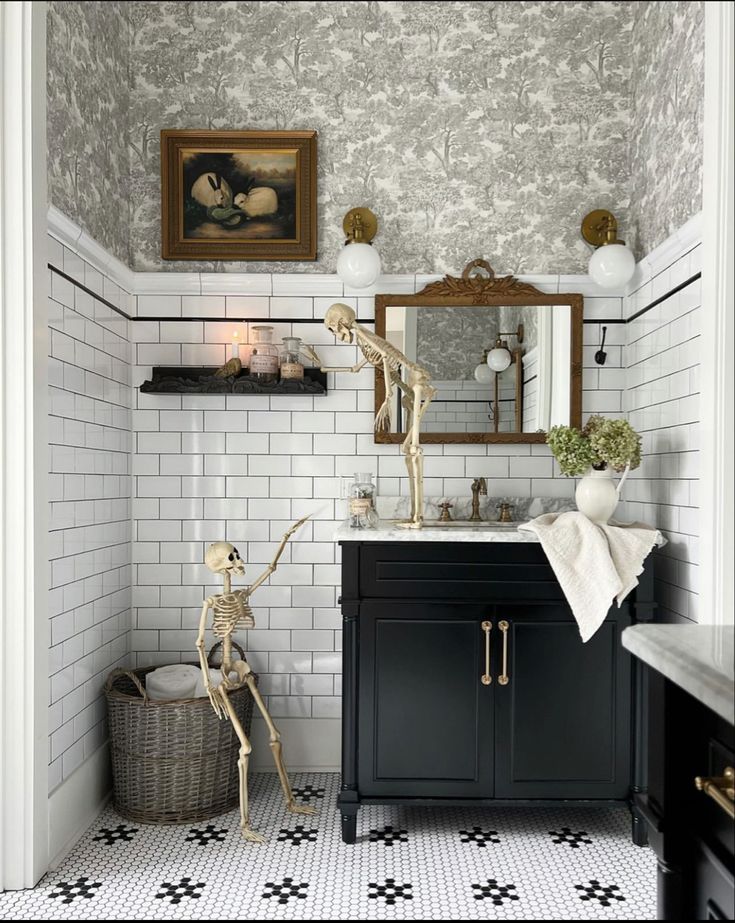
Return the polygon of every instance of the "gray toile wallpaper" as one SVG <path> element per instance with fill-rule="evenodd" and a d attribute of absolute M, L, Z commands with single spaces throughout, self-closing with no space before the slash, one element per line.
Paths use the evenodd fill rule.
<path fill-rule="evenodd" d="M 52 0 L 47 5 L 47 108 L 49 200 L 66 215 L 79 224 L 99 243 L 124 263 L 130 261 L 129 181 L 130 177 L 128 139 L 129 99 L 129 33 L 125 8 L 129 4 L 116 2 L 71 2 Z"/>
<path fill-rule="evenodd" d="M 702 149 L 704 74 L 704 2 L 659 2 L 634 3 L 632 94 L 631 163 L 631 230 L 628 236 L 635 239 L 639 257 L 645 255 L 661 243 L 702 208 Z"/>
<path fill-rule="evenodd" d="M 635 243 L 629 225 L 640 227 L 644 241 L 659 236 L 650 204 L 658 196 L 666 203 L 666 224 L 690 210 L 697 166 L 685 188 L 636 179 L 632 188 L 645 187 L 648 217 L 627 219 L 630 188 L 631 86 L 638 87 L 638 131 L 649 130 L 636 148 L 633 167 L 654 175 L 657 161 L 674 155 L 657 144 L 661 129 L 672 110 L 657 99 L 645 113 L 639 94 L 658 90 L 653 81 L 631 80 L 632 61 L 640 71 L 668 39 L 662 11 L 635 8 L 695 5 L 617 2 L 60 2 L 52 0 L 49 14 L 50 194 L 55 205 L 85 226 L 98 241 L 139 270 L 332 271 L 342 242 L 341 217 L 354 204 L 371 206 L 382 222 L 377 240 L 385 272 L 456 272 L 471 258 L 484 254 L 500 272 L 584 272 L 590 252 L 578 234 L 582 214 L 593 207 L 613 208 L 630 243 Z M 314 263 L 164 263 L 160 260 L 160 128 L 316 128 L 319 132 L 319 260 Z M 696 43 L 700 21 L 686 21 L 687 42 Z M 688 62 L 677 37 L 674 56 Z M 701 80 L 696 61 L 689 86 Z M 639 38 L 633 55 L 634 18 Z"/>

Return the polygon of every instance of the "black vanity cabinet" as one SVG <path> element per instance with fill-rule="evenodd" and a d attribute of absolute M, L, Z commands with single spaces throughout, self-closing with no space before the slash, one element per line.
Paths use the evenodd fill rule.
<path fill-rule="evenodd" d="M 404 802 L 416 804 L 545 802 L 558 799 L 610 801 L 628 799 L 631 789 L 633 716 L 631 659 L 620 643 L 620 632 L 633 621 L 632 610 L 641 595 L 611 609 L 604 624 L 587 644 L 581 644 L 578 628 L 539 543 L 386 542 L 342 542 L 343 684 L 343 782 L 339 801 L 344 841 L 354 842 L 359 804 Z"/>

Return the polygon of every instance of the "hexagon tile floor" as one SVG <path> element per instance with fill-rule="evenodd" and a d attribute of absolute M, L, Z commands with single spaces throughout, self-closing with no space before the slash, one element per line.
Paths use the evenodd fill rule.
<path fill-rule="evenodd" d="M 357 844 L 342 844 L 335 802 L 340 783 L 337 774 L 293 774 L 295 796 L 318 807 L 315 818 L 285 813 L 276 775 L 258 774 L 250 779 L 253 826 L 269 838 L 265 845 L 251 845 L 240 838 L 237 811 L 206 822 L 173 827 L 148 826 L 128 821 L 106 808 L 69 856 L 33 890 L 0 894 L 0 919 L 25 920 L 224 920 L 638 920 L 655 919 L 655 862 L 651 851 L 631 845 L 628 812 L 623 808 L 441 808 L 366 807 L 359 812 Z"/>

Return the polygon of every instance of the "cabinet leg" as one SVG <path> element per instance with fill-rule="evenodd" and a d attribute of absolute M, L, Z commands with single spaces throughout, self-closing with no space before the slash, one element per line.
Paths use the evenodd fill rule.
<path fill-rule="evenodd" d="M 658 868 L 657 880 L 658 884 L 657 905 L 657 920 L 684 920 L 691 919 L 685 908 L 683 881 L 683 876 L 680 868 L 669 864 L 659 859 L 657 864 Z"/>
<path fill-rule="evenodd" d="M 648 832 L 647 825 L 643 817 L 637 811 L 634 806 L 631 810 L 631 838 L 634 845 L 643 847 L 648 845 Z"/>
<path fill-rule="evenodd" d="M 357 818 L 356 814 L 343 814 L 341 816 L 341 833 L 342 839 L 345 844 L 354 844 L 356 841 L 356 836 Z"/>

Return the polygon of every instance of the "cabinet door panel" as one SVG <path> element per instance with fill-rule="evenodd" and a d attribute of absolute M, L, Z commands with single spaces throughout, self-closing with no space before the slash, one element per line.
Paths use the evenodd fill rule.
<path fill-rule="evenodd" d="M 481 628 L 483 607 L 422 604 L 364 604 L 361 608 L 360 633 L 360 657 L 359 788 L 364 795 L 488 797 L 492 795 L 492 689 L 480 683 L 484 667 L 484 635 Z"/>
<path fill-rule="evenodd" d="M 628 793 L 630 770 L 630 661 L 620 644 L 621 623 L 608 619 L 589 642 L 582 644 L 576 623 L 565 607 L 531 606 L 521 609 L 498 608 L 498 618 L 508 619 L 509 684 L 496 688 L 496 797 L 624 798 Z"/>

